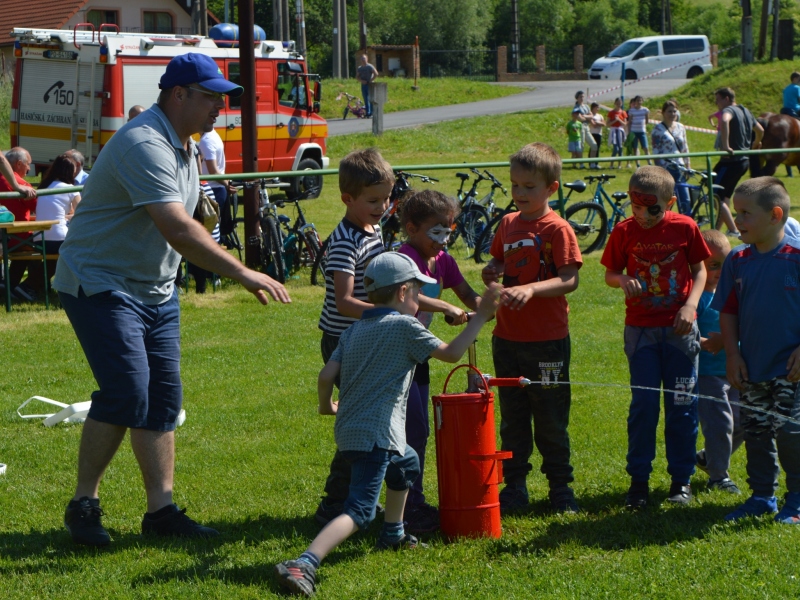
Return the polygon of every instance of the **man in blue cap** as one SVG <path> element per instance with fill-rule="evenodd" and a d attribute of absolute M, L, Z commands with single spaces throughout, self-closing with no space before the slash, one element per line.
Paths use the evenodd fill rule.
<path fill-rule="evenodd" d="M 147 510 L 142 522 L 142 533 L 164 536 L 211 537 L 219 532 L 196 523 L 173 503 L 174 431 L 181 404 L 179 306 L 174 280 L 182 255 L 195 264 L 241 283 L 263 304 L 268 304 L 268 295 L 284 304 L 291 301 L 284 287 L 266 275 L 248 269 L 219 247 L 192 216 L 199 194 L 198 153 L 191 135 L 212 130 L 227 95 L 240 96 L 244 89 L 225 79 L 214 60 L 198 52 L 173 57 L 160 80 L 158 103 L 121 128 L 103 148 L 86 183 L 82 199 L 61 249 L 54 284 L 98 384 L 81 437 L 76 491 L 65 512 L 65 525 L 76 543 L 102 547 L 111 541 L 101 522 L 102 511 L 98 495 L 101 478 L 127 432 L 142 474 L 147 498 Z"/>

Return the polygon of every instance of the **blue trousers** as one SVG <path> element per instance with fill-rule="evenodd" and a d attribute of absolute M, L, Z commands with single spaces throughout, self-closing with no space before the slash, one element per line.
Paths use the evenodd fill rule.
<path fill-rule="evenodd" d="M 361 84 L 361 89 L 364 102 L 364 106 L 366 110 L 366 116 L 372 116 L 372 105 L 370 99 L 370 84 Z"/>
<path fill-rule="evenodd" d="M 629 363 L 631 385 L 658 389 L 663 388 L 665 419 L 664 431 L 668 471 L 673 481 L 686 485 L 694 471 L 698 424 L 697 401 L 698 360 L 700 335 L 695 322 L 690 333 L 682 336 L 676 335 L 672 327 L 625 327 L 625 350 Z M 628 421 L 628 438 L 627 471 L 633 482 L 648 482 L 656 449 L 656 432 L 659 418 L 661 391 L 633 389 Z"/>

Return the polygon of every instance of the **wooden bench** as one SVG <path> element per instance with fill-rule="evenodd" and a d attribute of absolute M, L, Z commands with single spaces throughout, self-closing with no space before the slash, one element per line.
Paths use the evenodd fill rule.
<path fill-rule="evenodd" d="M 29 261 L 34 260 L 42 261 L 43 257 L 42 253 L 31 251 L 21 251 L 19 252 L 9 252 L 8 256 L 9 260 L 25 260 Z M 48 254 L 44 255 L 44 260 L 58 260 L 60 254 Z"/>

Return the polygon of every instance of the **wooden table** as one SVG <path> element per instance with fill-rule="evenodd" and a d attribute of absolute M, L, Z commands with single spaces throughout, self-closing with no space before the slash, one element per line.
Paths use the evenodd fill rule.
<path fill-rule="evenodd" d="M 46 259 L 44 232 L 60 222 L 57 220 L 48 220 L 44 221 L 19 221 L 0 223 L 0 241 L 2 245 L 2 251 L 3 267 L 6 280 L 5 292 L 7 313 L 11 311 L 11 293 L 9 277 L 9 241 L 14 242 L 14 252 L 33 252 L 40 256 L 43 262 L 45 285 L 45 300 L 46 308 L 49 308 L 49 289 Z M 18 234 L 32 232 L 31 236 L 22 239 Z"/>

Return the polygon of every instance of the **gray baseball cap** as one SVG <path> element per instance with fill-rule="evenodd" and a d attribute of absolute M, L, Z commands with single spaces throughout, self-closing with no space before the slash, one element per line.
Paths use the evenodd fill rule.
<path fill-rule="evenodd" d="M 371 260 L 365 271 L 365 276 L 371 279 L 372 283 L 364 287 L 368 292 L 399 283 L 415 280 L 420 282 L 434 284 L 438 282 L 434 279 L 421 274 L 416 264 L 409 256 L 396 252 L 384 252 Z"/>

